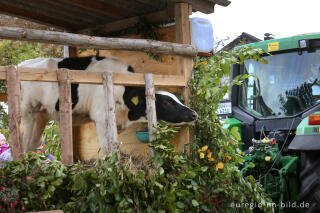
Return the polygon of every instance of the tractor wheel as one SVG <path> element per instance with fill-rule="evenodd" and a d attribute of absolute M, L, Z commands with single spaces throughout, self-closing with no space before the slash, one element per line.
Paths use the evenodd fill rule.
<path fill-rule="evenodd" d="M 311 152 L 307 152 L 301 153 L 300 164 L 300 176 L 301 188 L 299 196 L 299 200 L 301 204 L 301 208 L 302 206 L 306 207 L 301 209 L 301 212 L 308 213 L 320 213 L 320 151 L 313 151 Z"/>

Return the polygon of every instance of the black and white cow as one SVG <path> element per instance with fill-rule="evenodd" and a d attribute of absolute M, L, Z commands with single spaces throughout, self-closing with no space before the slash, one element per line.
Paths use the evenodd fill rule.
<path fill-rule="evenodd" d="M 23 138 L 24 142 L 23 147 L 24 152 L 34 151 L 39 144 L 41 136 L 46 124 L 50 120 L 59 121 L 59 91 L 57 83 L 39 82 L 26 82 L 21 82 L 22 108 L 22 117 L 24 125 L 24 133 Z M 104 91 L 102 85 L 72 84 L 71 86 L 73 125 L 79 125 L 90 121 L 94 121 L 96 126 L 102 153 L 106 154 L 109 150 L 109 146 L 104 138 L 106 134 Z M 50 69 L 65 68 L 73 70 L 82 70 L 94 72 L 100 72 L 109 71 L 125 73 L 129 72 L 133 72 L 133 68 L 125 62 L 115 57 L 91 57 L 56 59 L 38 58 L 25 61 L 18 65 L 18 67 Z M 140 87 L 118 86 L 114 86 L 114 97 L 116 105 L 116 119 L 118 128 L 123 129 L 136 122 L 145 121 L 146 109 L 145 88 Z M 166 121 L 175 125 L 179 125 L 197 120 L 197 113 L 184 105 L 179 101 L 175 95 L 165 91 L 156 91 L 156 103 L 157 119 Z"/>

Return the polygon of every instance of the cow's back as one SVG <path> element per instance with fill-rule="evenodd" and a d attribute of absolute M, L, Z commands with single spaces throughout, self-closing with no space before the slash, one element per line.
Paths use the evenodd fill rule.
<path fill-rule="evenodd" d="M 52 119 L 56 120 L 55 116 L 56 112 L 52 107 L 57 100 L 59 94 L 58 87 L 57 83 L 44 82 L 40 82 L 22 81 L 21 84 L 22 106 L 22 113 L 36 112 L 45 110 L 51 115 Z M 37 58 L 33 59 L 27 60 L 18 65 L 18 67 L 32 68 L 41 69 L 49 69 L 56 70 L 58 67 L 58 63 L 63 59 L 53 58 Z"/>

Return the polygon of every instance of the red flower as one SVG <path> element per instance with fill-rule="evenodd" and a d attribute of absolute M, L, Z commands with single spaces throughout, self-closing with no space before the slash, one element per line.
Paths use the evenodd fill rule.
<path fill-rule="evenodd" d="M 23 205 L 21 208 L 24 212 L 25 208 Z"/>
<path fill-rule="evenodd" d="M 12 207 L 13 209 L 14 205 L 11 201 L 10 206 L 11 209 Z"/>
<path fill-rule="evenodd" d="M 7 198 L 4 198 L 3 201 L 5 203 L 7 203 Z"/>
<path fill-rule="evenodd" d="M 5 186 L 1 186 L 0 190 L 2 191 L 6 190 L 6 187 Z"/>
<path fill-rule="evenodd" d="M 1 176 L 1 178 L 5 178 L 5 176 Z"/>
<path fill-rule="evenodd" d="M 273 146 L 276 142 L 275 138 L 272 138 L 270 141 L 270 142 Z"/>

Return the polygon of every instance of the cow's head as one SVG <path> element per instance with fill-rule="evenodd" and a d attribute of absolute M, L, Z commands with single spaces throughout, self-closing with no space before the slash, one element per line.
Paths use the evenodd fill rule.
<path fill-rule="evenodd" d="M 181 103 L 175 95 L 171 93 L 164 91 L 156 91 L 155 98 L 156 96 L 156 106 L 157 120 L 162 120 L 174 125 L 180 125 L 192 122 L 196 120 L 198 116 L 197 113 Z M 124 101 L 126 105 L 129 109 L 128 117 L 130 121 L 135 121 L 142 117 L 146 117 L 146 105 L 145 88 L 135 87 L 126 87 L 125 92 L 123 96 Z"/>

